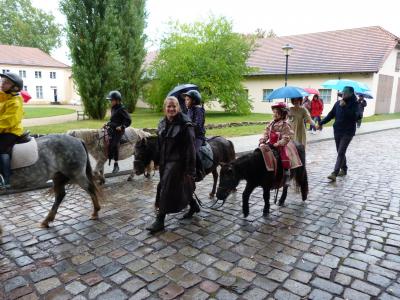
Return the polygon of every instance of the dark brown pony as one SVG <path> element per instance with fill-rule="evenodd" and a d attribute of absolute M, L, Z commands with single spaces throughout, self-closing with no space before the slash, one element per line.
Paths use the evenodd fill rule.
<path fill-rule="evenodd" d="M 241 180 L 246 180 L 246 186 L 243 192 L 242 199 L 242 208 L 244 216 L 247 217 L 249 213 L 249 198 L 254 189 L 259 186 L 263 188 L 263 196 L 265 204 L 263 211 L 264 216 L 268 215 L 270 210 L 270 206 L 269 202 L 271 189 L 276 189 L 282 187 L 283 183 L 283 168 L 278 153 L 274 152 L 278 162 L 278 169 L 277 173 L 267 171 L 261 151 L 258 148 L 251 153 L 244 155 L 227 164 L 222 165 L 220 173 L 220 180 L 217 192 L 217 199 L 225 201 L 231 192 L 234 191 Z M 305 150 L 303 145 L 296 143 L 295 144 L 302 163 L 301 167 L 291 170 L 290 178 L 295 178 L 296 184 L 300 189 L 303 201 L 307 200 L 308 190 L 308 182 L 307 173 L 305 165 Z M 287 188 L 283 187 L 283 191 L 278 203 L 279 207 L 283 205 L 287 196 Z"/>
<path fill-rule="evenodd" d="M 215 194 L 218 178 L 218 174 L 217 167 L 222 163 L 228 163 L 235 159 L 235 152 L 233 143 L 225 138 L 220 136 L 212 137 L 207 140 L 210 145 L 212 149 L 213 155 L 213 163 L 211 167 L 205 170 L 206 174 L 212 173 L 214 182 L 213 183 L 213 187 L 211 193 L 208 195 L 212 198 Z M 138 141 L 135 145 L 135 155 L 134 166 L 135 174 L 138 175 L 144 174 L 145 170 L 150 164 L 153 160 L 155 166 L 159 165 L 158 164 L 158 147 L 157 136 L 152 136 Z"/>

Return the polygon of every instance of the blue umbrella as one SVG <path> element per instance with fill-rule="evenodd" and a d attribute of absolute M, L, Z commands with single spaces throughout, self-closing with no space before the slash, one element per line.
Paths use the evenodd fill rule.
<path fill-rule="evenodd" d="M 357 81 L 345 79 L 335 79 L 333 80 L 328 80 L 322 84 L 323 87 L 337 90 L 342 91 L 344 87 L 348 86 L 353 87 L 355 92 L 360 93 L 368 91 L 370 91 L 370 88 L 365 84 Z"/>
<path fill-rule="evenodd" d="M 359 96 L 362 96 L 366 99 L 373 99 L 373 96 L 370 91 L 366 91 L 361 93 L 355 93 Z"/>
<path fill-rule="evenodd" d="M 285 86 L 287 87 L 282 87 L 274 90 L 268 95 L 267 96 L 267 100 L 277 99 L 290 98 L 297 98 L 307 96 L 310 94 L 303 89 L 299 87 L 291 86 Z"/>

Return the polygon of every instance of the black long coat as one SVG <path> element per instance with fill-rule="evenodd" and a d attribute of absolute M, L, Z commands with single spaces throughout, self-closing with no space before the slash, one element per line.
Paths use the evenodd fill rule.
<path fill-rule="evenodd" d="M 173 213 L 177 213 L 186 207 L 190 201 L 195 188 L 195 184 L 193 178 L 195 174 L 195 149 L 194 140 L 195 138 L 193 126 L 188 117 L 182 113 L 178 113 L 174 120 L 170 122 L 165 118 L 160 121 L 158 128 L 159 161 L 160 181 L 157 187 L 156 204 L 161 214 Z"/>

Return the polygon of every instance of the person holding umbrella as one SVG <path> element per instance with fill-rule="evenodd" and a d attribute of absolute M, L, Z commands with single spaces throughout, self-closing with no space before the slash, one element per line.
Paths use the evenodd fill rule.
<path fill-rule="evenodd" d="M 19 75 L 9 72 L 4 74 L 0 74 L 1 81 L 0 92 L 0 173 L 2 176 L 2 180 L 0 180 L 0 189 L 5 189 L 10 187 L 11 167 L 11 156 L 12 150 L 18 139 L 23 133 L 22 118 L 23 120 L 23 100 L 19 93 L 23 87 L 23 81 Z"/>
<path fill-rule="evenodd" d="M 357 121 L 357 128 L 360 128 L 363 116 L 364 110 L 367 105 L 367 101 L 364 99 L 364 95 L 359 93 L 357 103 L 358 103 L 360 115 L 359 119 Z"/>
<path fill-rule="evenodd" d="M 356 123 L 360 115 L 356 97 L 354 92 L 354 88 L 350 86 L 346 86 L 343 90 L 342 95 L 342 100 L 336 102 L 332 109 L 324 119 L 316 126 L 321 129 L 323 125 L 329 122 L 330 120 L 335 119 L 333 126 L 334 130 L 334 135 L 337 152 L 337 157 L 333 172 L 327 177 L 332 181 L 336 181 L 337 176 L 343 176 L 347 175 L 347 170 L 348 170 L 346 158 L 346 151 L 356 131 Z"/>
<path fill-rule="evenodd" d="M 200 148 L 204 145 L 206 140 L 205 135 L 206 130 L 204 126 L 205 122 L 205 112 L 204 108 L 201 104 L 201 94 L 196 90 L 191 90 L 181 95 L 185 98 L 185 102 L 187 110 L 187 114 L 189 118 L 192 122 L 194 126 L 195 138 L 196 160 L 196 182 L 201 181 L 205 175 L 205 171 L 202 164 L 200 156 Z"/>
<path fill-rule="evenodd" d="M 116 173 L 119 172 L 119 167 L 118 163 L 119 157 L 119 147 L 121 139 L 125 131 L 125 129 L 131 125 L 131 116 L 122 104 L 122 97 L 120 91 L 111 91 L 108 95 L 106 99 L 111 102 L 111 117 L 109 122 L 104 126 L 109 134 L 110 139 L 109 143 L 108 152 L 109 164 L 113 158 L 114 162 L 114 167 L 112 173 Z"/>

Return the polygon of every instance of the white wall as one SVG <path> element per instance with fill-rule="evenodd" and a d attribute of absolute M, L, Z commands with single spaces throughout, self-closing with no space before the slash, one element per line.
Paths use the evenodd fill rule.
<path fill-rule="evenodd" d="M 29 104 L 48 104 L 54 101 L 54 88 L 57 88 L 57 102 L 66 103 L 70 102 L 73 94 L 69 89 L 68 81 L 72 79 L 69 78 L 71 73 L 70 68 L 34 67 L 30 66 L 1 65 L 0 66 L 0 73 L 3 70 L 8 70 L 17 74 L 22 70 L 26 71 L 26 77 L 22 78 L 29 94 L 30 94 L 32 98 L 29 102 Z M 43 96 L 41 99 L 37 98 L 36 90 L 36 86 L 42 86 Z M 40 71 L 42 76 L 41 78 L 35 78 L 35 71 Z M 56 72 L 56 78 L 54 79 L 50 78 L 50 72 Z"/>
<path fill-rule="evenodd" d="M 384 75 L 393 76 L 394 78 L 392 90 L 392 94 L 390 108 L 390 113 L 393 113 L 395 109 L 396 99 L 397 88 L 398 84 L 398 80 L 400 77 L 400 72 L 395 72 L 397 53 L 400 52 L 398 49 L 394 49 L 387 58 L 381 69 L 374 77 L 375 87 L 374 91 L 376 92 L 378 84 L 379 76 L 380 74 Z"/>
<path fill-rule="evenodd" d="M 252 76 L 244 80 L 244 86 L 248 89 L 249 97 L 253 102 L 253 112 L 266 113 L 271 113 L 271 102 L 263 102 L 263 89 L 275 89 L 284 86 L 284 76 Z M 338 79 L 338 74 L 332 74 L 328 75 L 289 75 L 288 80 L 288 85 L 306 88 L 325 89 L 320 85 L 327 80 L 334 79 Z M 371 89 L 373 84 L 373 74 L 359 74 L 353 74 L 341 75 L 340 79 L 349 79 L 358 81 L 367 84 Z M 331 103 L 324 103 L 324 110 L 323 115 L 326 115 L 332 108 L 337 98 L 337 91 L 332 89 L 331 96 Z M 375 110 L 375 100 L 368 100 L 368 104 L 363 115 L 368 116 L 373 115 Z M 274 101 L 282 101 L 283 99 Z"/>

